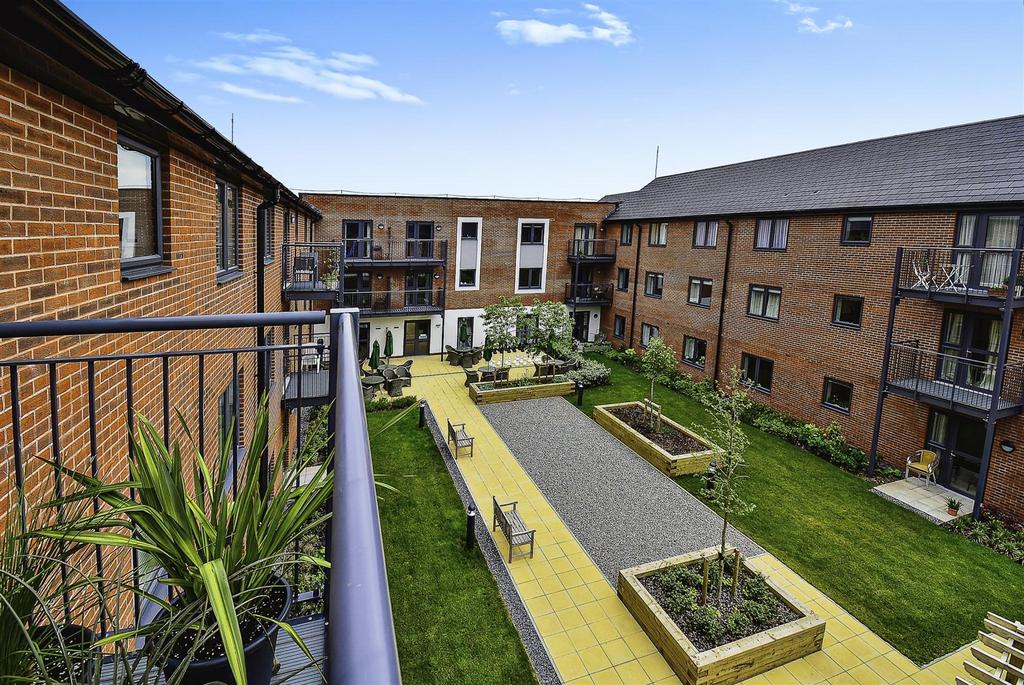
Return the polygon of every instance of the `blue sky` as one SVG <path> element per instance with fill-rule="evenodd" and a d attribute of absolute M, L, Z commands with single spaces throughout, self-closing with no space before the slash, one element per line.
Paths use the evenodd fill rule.
<path fill-rule="evenodd" d="M 661 145 L 660 175 L 861 139 L 1021 113 L 1024 109 L 1024 9 L 1020 0 L 914 1 L 756 0 L 555 2 L 498 0 L 294 2 L 162 2 L 69 0 L 74 10 L 225 134 L 235 114 L 235 142 L 289 186 L 299 189 L 565 197 L 592 197 L 639 187 L 653 178 L 655 146 Z"/>

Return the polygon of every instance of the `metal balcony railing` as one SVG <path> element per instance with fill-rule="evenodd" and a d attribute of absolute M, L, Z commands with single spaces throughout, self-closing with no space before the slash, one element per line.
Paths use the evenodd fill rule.
<path fill-rule="evenodd" d="M 1018 410 L 1024 403 L 1024 363 L 1014 362 L 1004 365 L 1001 387 L 996 388 L 998 363 L 949 354 L 923 350 L 916 339 L 891 344 L 891 354 L 887 385 L 899 394 L 907 394 L 954 408 L 960 408 L 987 414 L 992 407 L 993 393 L 999 396 L 995 407 L 997 414 Z"/>
<path fill-rule="evenodd" d="M 242 401 L 225 402 L 224 397 L 245 398 L 242 385 L 255 381 L 257 392 L 268 391 L 274 385 L 272 355 L 284 354 L 286 373 L 293 358 L 301 371 L 314 353 L 328 377 L 325 390 L 314 384 L 293 388 L 301 405 L 305 393 L 324 393 L 317 403 L 329 404 L 328 432 L 335 477 L 334 495 L 328 505 L 334 513 L 326 539 L 327 555 L 332 564 L 325 589 L 299 594 L 297 601 L 323 600 L 331 620 L 305 623 L 302 632 L 316 659 L 327 653 L 327 684 L 400 683 L 399 669 L 357 356 L 357 312 L 332 310 L 327 344 L 298 343 L 260 346 L 203 347 L 200 342 L 183 346 L 182 341 L 201 341 L 210 330 L 211 339 L 222 340 L 225 329 L 310 327 L 325 320 L 321 311 L 173 317 L 43 321 L 0 323 L 0 339 L 22 338 L 104 336 L 129 350 L 143 343 L 151 351 L 94 355 L 0 360 L 0 450 L 7 493 L 25 492 L 30 507 L 51 499 L 71 482 L 58 474 L 64 466 L 105 478 L 126 476 L 130 442 L 120 426 L 133 430 L 142 415 L 163 432 L 164 441 L 187 440 L 178 421 L 179 411 L 197 444 L 211 450 L 219 445 L 221 431 L 219 413 L 229 406 L 234 425 L 246 425 Z M 106 633 L 151 621 L 159 607 L 135 594 L 107 612 L 83 595 L 66 595 L 60 607 L 65 619 Z M 145 567 L 139 557 L 97 544 L 79 564 L 98 580 L 98 593 L 113 596 L 123 571 L 150 592 L 166 594 L 166 587 L 156 581 L 160 574 Z M 247 454 L 242 431 L 234 431 L 233 465 L 236 474 L 243 459 L 261 459 L 264 488 L 271 454 Z M 288 650 L 282 673 L 314 667 L 298 650 Z M 296 450 L 304 444 L 304 423 L 296 423 Z M 100 502 L 85 503 L 93 511 L 100 510 Z M 300 569 L 293 564 L 295 585 Z"/>
<path fill-rule="evenodd" d="M 611 283 L 595 284 L 589 283 L 566 283 L 565 303 L 588 304 L 611 303 L 615 286 Z"/>
<path fill-rule="evenodd" d="M 1010 294 L 1024 305 L 1024 276 L 1020 269 L 1021 250 L 1009 248 L 969 248 L 915 247 L 911 248 L 900 248 L 897 253 L 898 285 L 899 289 L 929 296 L 956 297 L 966 300 L 991 299 L 1004 302 Z"/>
<path fill-rule="evenodd" d="M 418 289 L 344 293 L 342 297 L 343 306 L 357 308 L 363 315 L 394 313 L 423 313 L 439 311 L 444 308 L 445 298 L 445 287 L 433 289 Z"/>
<path fill-rule="evenodd" d="M 286 295 L 293 298 L 324 299 L 336 299 L 344 269 L 343 249 L 340 243 L 324 243 L 303 242 L 299 243 L 286 243 L 282 246 L 283 264 L 282 272 L 283 290 Z"/>
<path fill-rule="evenodd" d="M 442 263 L 447 261 L 448 241 L 443 239 L 366 239 L 347 239 L 343 241 L 345 256 L 347 262 L 361 262 L 359 261 L 389 263 L 402 262 L 429 262 Z"/>
<path fill-rule="evenodd" d="M 582 261 L 609 261 L 615 259 L 618 242 L 616 239 L 583 239 L 576 238 L 568 240 L 567 253 L 569 259 L 578 259 Z"/>

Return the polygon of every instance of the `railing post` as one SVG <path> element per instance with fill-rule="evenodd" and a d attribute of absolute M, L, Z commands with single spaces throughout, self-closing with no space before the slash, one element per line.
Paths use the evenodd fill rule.
<path fill-rule="evenodd" d="M 899 298 L 900 271 L 903 259 L 903 247 L 898 247 L 896 254 L 896 264 L 893 276 L 890 298 L 890 303 L 883 354 L 880 383 L 879 384 L 872 438 L 869 456 L 868 473 L 871 477 L 875 474 L 881 423 L 892 351 L 892 338 L 894 322 Z"/>

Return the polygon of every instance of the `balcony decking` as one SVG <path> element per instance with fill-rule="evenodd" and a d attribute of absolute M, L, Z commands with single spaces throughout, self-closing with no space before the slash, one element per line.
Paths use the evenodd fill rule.
<path fill-rule="evenodd" d="M 991 394 L 976 390 L 969 390 L 945 381 L 920 378 L 907 378 L 890 381 L 889 388 L 894 394 L 912 397 L 939 406 L 965 409 L 969 413 L 987 414 L 991 405 Z M 997 416 L 1007 416 L 1021 411 L 1021 403 L 1000 399 L 997 404 Z"/>
<path fill-rule="evenodd" d="M 389 240 L 363 239 L 350 239 L 345 241 L 345 263 L 352 267 L 381 266 L 441 266 L 447 262 L 448 242 L 442 239 L 393 239 Z"/>
<path fill-rule="evenodd" d="M 567 258 L 570 263 L 609 263 L 615 261 L 618 241 L 614 239 L 577 239 L 568 240 L 567 251 Z"/>
<path fill-rule="evenodd" d="M 286 377 L 283 398 L 285 408 L 291 408 L 301 406 L 321 406 L 329 403 L 329 382 L 330 372 L 326 369 L 289 373 Z"/>

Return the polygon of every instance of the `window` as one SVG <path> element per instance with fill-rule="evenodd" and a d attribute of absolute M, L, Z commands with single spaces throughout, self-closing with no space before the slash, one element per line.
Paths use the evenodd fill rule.
<path fill-rule="evenodd" d="M 837 325 L 855 328 L 859 328 L 862 322 L 863 306 L 863 298 L 854 296 L 836 295 L 834 299 L 833 317 L 832 322 Z"/>
<path fill-rule="evenodd" d="M 239 408 L 237 400 L 241 381 L 241 374 L 231 381 L 220 396 L 218 405 L 220 436 L 220 443 L 222 446 L 230 434 L 234 442 L 240 444 L 239 432 L 236 427 L 240 423 Z"/>
<path fill-rule="evenodd" d="M 873 217 L 869 216 L 849 216 L 845 218 L 843 232 L 841 241 L 843 244 L 856 245 L 866 245 L 870 244 L 873 221 Z"/>
<path fill-rule="evenodd" d="M 520 228 L 521 234 L 521 244 L 544 244 L 544 233 L 545 225 L 542 223 L 522 223 Z"/>
<path fill-rule="evenodd" d="M 688 336 L 684 336 L 683 355 L 683 362 L 696 367 L 704 368 L 706 359 L 707 345 L 707 341 Z"/>
<path fill-rule="evenodd" d="M 718 221 L 695 221 L 693 246 L 699 248 L 714 248 L 717 244 L 717 239 Z"/>
<path fill-rule="evenodd" d="M 787 249 L 789 219 L 785 218 L 779 219 L 758 219 L 757 224 L 755 242 L 755 249 L 768 250 L 777 250 L 781 251 Z"/>
<path fill-rule="evenodd" d="M 774 362 L 769 359 L 759 357 L 745 353 L 742 353 L 741 370 L 743 381 L 752 388 L 765 392 L 770 392 L 772 383 Z"/>
<path fill-rule="evenodd" d="M 479 232 L 479 223 L 475 221 L 462 221 L 460 224 L 460 238 L 466 240 L 477 240 Z"/>
<path fill-rule="evenodd" d="M 297 222 L 293 222 L 293 215 L 290 209 L 286 208 L 285 207 L 283 219 L 283 235 L 286 242 L 290 241 L 297 242 L 297 235 L 292 235 L 293 226 L 297 228 Z"/>
<path fill-rule="evenodd" d="M 620 315 L 614 315 L 613 336 L 619 339 L 623 339 L 625 335 L 625 329 L 626 321 L 624 316 Z"/>
<path fill-rule="evenodd" d="M 645 279 L 645 296 L 652 297 L 661 298 L 663 293 L 664 275 L 660 273 L 651 272 L 647 272 Z"/>
<path fill-rule="evenodd" d="M 474 317 L 458 317 L 457 322 L 457 346 L 461 349 L 470 349 L 473 345 L 473 339 Z"/>
<path fill-rule="evenodd" d="M 631 245 L 633 241 L 633 224 L 629 223 L 622 223 L 620 229 L 620 245 Z"/>
<path fill-rule="evenodd" d="M 217 181 L 217 203 L 218 219 L 217 242 L 217 264 L 219 272 L 238 268 L 238 192 L 236 186 L 230 184 L 223 181 Z"/>
<path fill-rule="evenodd" d="M 628 268 L 619 268 L 617 274 L 617 289 L 620 291 L 628 291 L 630 271 Z"/>
<path fill-rule="evenodd" d="M 853 385 L 835 379 L 825 377 L 822 404 L 827 407 L 845 413 L 849 413 L 851 408 Z"/>
<path fill-rule="evenodd" d="M 475 290 L 479 289 L 478 275 L 480 271 L 481 253 L 480 235 L 481 235 L 482 217 L 458 217 L 457 222 L 456 262 L 458 266 L 458 277 L 456 289 L 461 290 Z"/>
<path fill-rule="evenodd" d="M 663 223 L 651 223 L 649 229 L 648 244 L 652 246 L 665 246 L 667 243 L 667 239 L 668 223 L 661 222 Z"/>
<path fill-rule="evenodd" d="M 476 286 L 476 269 L 459 269 L 459 287 L 472 287 Z"/>
<path fill-rule="evenodd" d="M 694 305 L 705 307 L 710 307 L 713 285 L 713 280 L 695 277 L 690 277 L 687 302 Z"/>
<path fill-rule="evenodd" d="M 518 287 L 521 290 L 539 290 L 541 287 L 542 268 L 519 268 Z"/>
<path fill-rule="evenodd" d="M 759 285 L 751 285 L 749 294 L 748 305 L 748 316 L 777 320 L 779 316 L 781 296 L 781 289 L 777 288 Z"/>
<path fill-rule="evenodd" d="M 660 332 L 659 327 L 651 325 L 646 323 L 642 323 L 641 328 L 641 345 L 645 347 L 648 346 L 651 340 L 660 336 Z"/>
<path fill-rule="evenodd" d="M 162 261 L 162 218 L 160 196 L 160 169 L 158 153 L 154 150 L 124 139 L 119 139 L 117 150 L 118 198 L 118 215 L 122 269 L 126 270 L 157 264 Z"/>
<path fill-rule="evenodd" d="M 262 217 L 263 223 L 264 251 L 263 259 L 265 263 L 269 263 L 273 261 L 274 257 L 274 246 L 273 242 L 274 236 L 274 210 L 272 206 L 265 209 Z"/>

